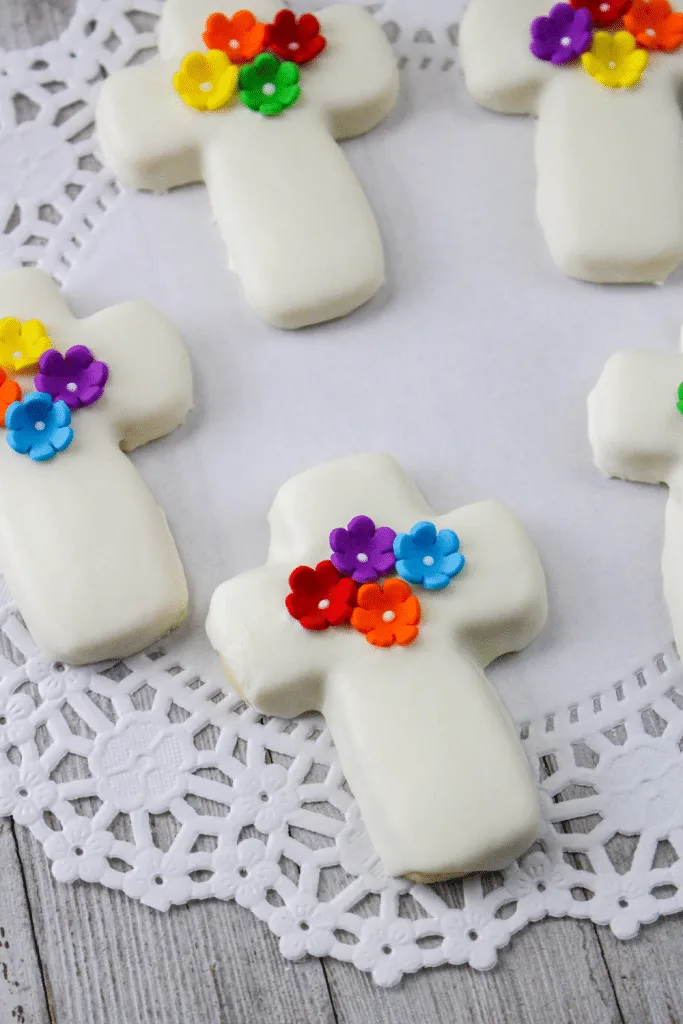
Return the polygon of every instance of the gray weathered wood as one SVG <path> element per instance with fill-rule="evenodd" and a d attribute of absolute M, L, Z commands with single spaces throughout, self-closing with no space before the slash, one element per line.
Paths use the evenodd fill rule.
<path fill-rule="evenodd" d="M 49 981 L 42 976 L 20 860 L 18 855 L 14 824 L 8 820 L 0 820 L 0 1023 L 5 1024 L 50 1024 L 50 1015 L 48 1005 Z"/>
<path fill-rule="evenodd" d="M 379 991 L 368 977 L 359 975 L 352 967 L 338 963 L 328 963 L 326 969 L 339 1024 L 407 1024 L 411 1022 L 485 1024 L 507 1021 L 517 1024 L 622 1024 L 623 1020 L 591 924 L 564 920 L 546 922 L 529 927 L 514 939 L 510 947 L 502 952 L 499 969 L 486 974 L 477 973 L 468 968 L 445 967 L 407 978 L 398 990 Z M 650 1018 L 632 1017 L 631 1022 L 641 1024 Z"/>
<path fill-rule="evenodd" d="M 168 914 L 157 913 L 122 895 L 88 884 L 60 885 L 52 879 L 44 853 L 28 831 L 22 830 L 19 836 L 20 853 L 26 872 L 39 950 L 52 988 L 55 1024 L 206 1024 L 244 1024 L 262 1021 L 272 1024 L 300 1024 L 304 1021 L 334 1024 L 334 1017 L 321 965 L 313 959 L 295 967 L 284 962 L 269 931 L 247 912 L 235 905 L 212 901 L 174 909 Z"/>
<path fill-rule="evenodd" d="M 680 966 L 683 961 L 683 927 L 679 914 L 659 921 L 642 929 L 638 937 L 631 942 L 622 942 L 616 939 L 608 929 L 599 929 L 599 938 L 606 965 L 613 983 L 617 1000 L 625 1021 L 659 1024 L 681 1024 L 683 1020 L 683 979 Z"/>
<path fill-rule="evenodd" d="M 58 37 L 67 25 L 75 7 L 75 0 L 0 0 L 0 46 L 10 49 L 21 49 L 41 44 Z"/>

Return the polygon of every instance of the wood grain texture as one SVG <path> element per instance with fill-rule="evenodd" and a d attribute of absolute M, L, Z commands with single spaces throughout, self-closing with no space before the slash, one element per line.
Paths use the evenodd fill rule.
<path fill-rule="evenodd" d="M 306 1024 L 499 1024 L 683 1024 L 683 930 L 677 917 L 645 929 L 633 943 L 618 943 L 608 930 L 573 921 L 544 922 L 526 929 L 501 956 L 500 968 L 484 976 L 468 969 L 446 968 L 418 973 L 393 990 L 383 991 L 349 965 L 309 960 L 293 966 L 281 959 L 275 938 L 252 915 L 236 906 L 213 901 L 176 909 L 165 916 L 95 885 L 57 885 L 41 848 L 27 831 L 0 822 L 0 1024 Z M 53 39 L 65 28 L 76 0 L 0 0 L 0 47 L 23 48 Z M 615 846 L 616 869 L 627 865 L 628 850 Z"/>
<path fill-rule="evenodd" d="M 75 6 L 75 0 L 0 0 L 0 46 L 9 49 L 22 49 L 41 44 L 56 38 L 67 25 Z"/>
<path fill-rule="evenodd" d="M 49 981 L 46 985 L 41 971 L 22 869 L 18 853 L 14 824 L 8 820 L 0 820 L 0 1024 L 49 1024 L 51 1018 L 48 1005 Z"/>
<path fill-rule="evenodd" d="M 563 920 L 543 922 L 525 929 L 500 956 L 500 966 L 485 975 L 466 968 L 447 967 L 420 973 L 408 979 L 396 990 L 378 990 L 369 978 L 338 962 L 328 963 L 326 969 L 339 1024 L 408 1024 L 426 1022 L 437 1024 L 497 1024 L 504 1021 L 518 1024 L 624 1024 L 592 925 L 587 923 Z M 643 1024 L 648 1018 L 632 1017 L 633 1023 Z"/>
<path fill-rule="evenodd" d="M 173 909 L 167 914 L 158 913 L 120 894 L 87 884 L 60 885 L 53 880 L 44 853 L 30 833 L 23 829 L 18 842 L 26 873 L 39 949 L 52 988 L 55 1024 L 254 1024 L 257 1020 L 270 1024 L 335 1023 L 322 966 L 312 959 L 294 968 L 281 958 L 274 937 L 252 915 L 233 904 L 212 901 Z"/>
<path fill-rule="evenodd" d="M 619 942 L 608 929 L 599 929 L 599 938 L 605 962 L 608 967 L 616 998 L 625 1022 L 653 1024 L 683 1024 L 683 929 L 680 914 L 659 921 L 642 929 L 638 937 L 631 942 Z"/>

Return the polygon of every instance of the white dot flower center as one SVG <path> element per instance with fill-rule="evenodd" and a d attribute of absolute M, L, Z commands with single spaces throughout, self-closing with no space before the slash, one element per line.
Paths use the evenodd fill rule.
<path fill-rule="evenodd" d="M 70 392 L 72 393 L 77 391 L 78 387 L 78 386 L 75 382 L 71 382 L 67 384 L 66 389 Z"/>
<path fill-rule="evenodd" d="M 388 624 L 394 622 L 396 618 L 396 613 L 390 610 L 384 613 L 382 617 L 383 621 Z"/>
<path fill-rule="evenodd" d="M 276 91 L 276 87 L 274 83 L 268 82 L 263 86 L 262 91 L 264 95 L 269 96 L 274 95 Z"/>
<path fill-rule="evenodd" d="M 616 69 L 616 62 L 614 61 L 610 61 L 608 67 L 613 70 Z"/>
<path fill-rule="evenodd" d="M 602 13 L 606 13 L 610 11 L 611 7 L 610 3 L 605 2 L 601 4 L 599 9 Z"/>
<path fill-rule="evenodd" d="M 16 362 L 17 361 L 21 359 L 23 354 L 21 351 L 17 351 L 13 353 L 13 358 Z"/>
<path fill-rule="evenodd" d="M 240 45 L 238 40 L 236 39 L 232 39 L 229 44 L 230 48 L 234 50 L 238 50 Z"/>
<path fill-rule="evenodd" d="M 293 41 L 288 44 L 288 48 L 289 50 L 294 52 L 298 50 L 299 48 L 299 43 L 295 41 Z"/>
<path fill-rule="evenodd" d="M 359 553 L 357 556 L 357 561 L 364 564 L 368 562 L 369 560 L 369 556 L 365 553 Z"/>
<path fill-rule="evenodd" d="M 435 563 L 435 559 L 431 556 L 425 556 L 423 559 L 423 565 L 427 567 L 433 567 Z"/>
<path fill-rule="evenodd" d="M 647 29 L 646 30 L 646 35 L 652 37 L 656 36 L 656 32 L 654 28 L 649 28 Z"/>
<path fill-rule="evenodd" d="M 212 84 L 210 82 L 206 81 L 200 84 L 200 89 L 205 92 L 209 92 L 212 88 Z"/>
<path fill-rule="evenodd" d="M 563 36 L 560 41 L 562 46 L 566 47 L 570 46 L 571 42 L 571 38 L 568 36 Z"/>
<path fill-rule="evenodd" d="M 36 421 L 35 425 L 35 429 L 38 431 L 42 431 L 44 430 L 46 425 L 43 421 Z"/>
<path fill-rule="evenodd" d="M 326 599 L 320 601 L 318 605 L 318 609 L 322 611 L 329 609 L 330 605 L 330 601 Z"/>

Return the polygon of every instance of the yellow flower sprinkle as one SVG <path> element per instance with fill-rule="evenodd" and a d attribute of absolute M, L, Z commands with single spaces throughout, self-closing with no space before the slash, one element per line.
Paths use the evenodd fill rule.
<path fill-rule="evenodd" d="M 236 93 L 239 75 L 239 68 L 231 63 L 226 54 L 220 50 L 211 50 L 206 53 L 192 52 L 183 59 L 180 69 L 173 77 L 173 84 L 176 91 L 185 104 L 199 111 L 215 111 L 227 105 Z"/>
<path fill-rule="evenodd" d="M 40 357 L 44 352 L 53 346 L 43 323 L 37 320 L 30 320 L 23 323 L 17 319 L 10 317 L 0 319 L 0 367 L 7 372 L 14 373 L 21 372 L 34 368 L 38 364 Z"/>
<path fill-rule="evenodd" d="M 639 82 L 649 60 L 647 51 L 637 48 L 636 41 L 631 33 L 622 30 L 613 35 L 602 31 L 594 34 L 591 50 L 583 54 L 581 58 L 584 68 L 592 77 L 605 86 L 613 89 L 633 87 Z"/>

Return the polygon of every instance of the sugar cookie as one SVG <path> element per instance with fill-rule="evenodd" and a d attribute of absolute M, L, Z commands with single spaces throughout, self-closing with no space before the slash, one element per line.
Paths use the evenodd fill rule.
<path fill-rule="evenodd" d="M 665 597 L 668 605 L 679 650 L 683 651 L 683 490 L 683 357 L 679 354 L 634 350 L 620 352 L 610 359 L 588 401 L 590 439 L 596 464 L 606 476 L 642 483 L 665 484 L 670 488 L 665 523 L 665 539 L 662 565 Z"/>
<path fill-rule="evenodd" d="M 39 648 L 56 660 L 77 664 L 131 655 L 177 626 L 187 611 L 188 595 L 184 573 L 164 515 L 125 453 L 169 433 L 183 422 L 192 405 L 191 369 L 186 351 L 176 332 L 155 309 L 138 301 L 105 310 L 81 321 L 73 317 L 51 278 L 39 270 L 25 269 L 0 273 L 0 359 L 4 381 L 0 387 L 6 429 L 0 432 L 0 569 Z"/>
<path fill-rule="evenodd" d="M 536 115 L 537 212 L 553 259 L 566 274 L 586 281 L 608 283 L 662 282 L 683 259 L 683 133 L 677 93 L 683 77 L 683 17 L 665 2 L 651 5 L 645 0 L 574 0 L 552 6 L 552 0 L 471 0 L 460 29 L 461 55 L 467 89 L 480 104 L 500 113 Z"/>
<path fill-rule="evenodd" d="M 379 24 L 362 7 L 339 5 L 298 19 L 271 0 L 253 0 L 252 11 L 217 11 L 213 0 L 166 0 L 161 18 L 159 41 L 160 59 L 115 73 L 103 84 L 97 112 L 97 131 L 106 162 L 124 183 L 136 189 L 160 190 L 204 180 L 216 220 L 230 252 L 231 265 L 242 282 L 248 303 L 266 320 L 277 327 L 298 328 L 345 315 L 372 298 L 384 281 L 383 249 L 376 221 L 361 187 L 336 142 L 369 132 L 389 114 L 398 96 L 397 60 Z"/>
<path fill-rule="evenodd" d="M 544 575 L 536 552 L 523 527 L 510 511 L 495 502 L 472 505 L 436 519 L 411 479 L 391 457 L 381 455 L 361 455 L 322 466 L 289 481 L 278 494 L 270 515 L 271 547 L 267 565 L 222 585 L 214 594 L 207 623 L 208 635 L 236 688 L 263 713 L 291 717 L 315 708 L 324 714 L 337 747 L 344 772 L 359 803 L 369 834 L 389 874 L 428 881 L 501 868 L 528 849 L 538 831 L 538 804 L 533 780 L 513 724 L 482 670 L 495 658 L 529 645 L 545 623 L 547 607 Z"/>

